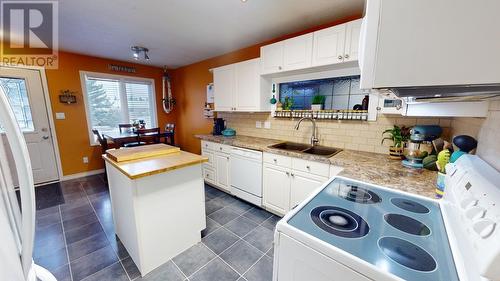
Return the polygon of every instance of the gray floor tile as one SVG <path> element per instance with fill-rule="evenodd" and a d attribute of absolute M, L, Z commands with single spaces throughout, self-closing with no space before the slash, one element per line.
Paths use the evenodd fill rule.
<path fill-rule="evenodd" d="M 65 221 L 79 217 L 89 214 L 94 212 L 89 202 L 86 203 L 88 204 L 84 204 L 81 206 L 69 209 L 61 209 L 61 213 L 63 221 Z"/>
<path fill-rule="evenodd" d="M 262 256 L 264 257 L 258 261 L 244 276 L 248 281 L 270 281 L 272 280 L 272 276 L 273 266 L 272 259 L 266 256 Z"/>
<path fill-rule="evenodd" d="M 202 242 L 209 248 L 214 252 L 217 254 L 219 254 L 228 248 L 238 240 L 239 238 L 235 235 L 229 231 L 224 228 L 220 228 L 214 232 L 210 235 L 202 239 Z"/>
<path fill-rule="evenodd" d="M 61 212 L 69 211 L 69 210 L 90 204 L 87 198 L 83 192 L 82 193 L 82 197 L 78 200 L 67 202 L 64 204 L 60 205 Z"/>
<path fill-rule="evenodd" d="M 69 231 L 72 229 L 86 225 L 98 221 L 97 216 L 92 212 L 82 216 L 66 220 L 63 221 L 64 229 L 65 231 Z"/>
<path fill-rule="evenodd" d="M 63 247 L 55 251 L 45 252 L 45 254 L 38 257 L 34 257 L 34 259 L 35 263 L 43 267 L 44 267 L 50 271 L 55 270 L 68 263 L 68 259 L 66 249 L 67 248 Z"/>
<path fill-rule="evenodd" d="M 231 209 L 229 208 L 223 208 L 209 215 L 210 218 L 214 220 L 218 223 L 222 225 L 223 225 L 229 222 L 239 216 L 238 214 Z"/>
<path fill-rule="evenodd" d="M 216 256 L 202 243 L 198 243 L 192 247 L 177 256 L 172 259 L 176 264 L 187 277 L 192 274 Z"/>
<path fill-rule="evenodd" d="M 68 245 L 73 243 L 84 239 L 103 231 L 103 230 L 99 222 L 95 222 L 90 224 L 75 228 L 69 231 L 65 231 L 66 241 Z"/>
<path fill-rule="evenodd" d="M 136 278 L 141 276 L 141 274 L 139 270 L 134 262 L 131 257 L 128 257 L 122 260 L 122 262 L 123 266 L 129 277 L 132 280 Z"/>
<path fill-rule="evenodd" d="M 255 229 L 258 225 L 254 222 L 244 217 L 239 217 L 225 225 L 225 229 L 226 228 L 240 237 L 243 237 L 251 231 Z"/>
<path fill-rule="evenodd" d="M 60 267 L 59 268 L 52 271 L 51 272 L 57 280 L 58 281 L 71 281 L 71 275 L 69 267 L 69 263 L 65 265 Z"/>
<path fill-rule="evenodd" d="M 274 256 L 274 247 L 271 247 L 269 251 L 266 253 L 269 257 L 273 258 Z"/>
<path fill-rule="evenodd" d="M 129 281 L 129 279 L 122 266 L 118 261 L 110 266 L 101 270 L 94 274 L 82 280 L 85 281 Z"/>
<path fill-rule="evenodd" d="M 43 227 L 58 223 L 62 222 L 61 221 L 61 217 L 59 213 L 60 212 L 54 212 L 40 217 L 36 217 L 35 221 L 36 223 L 36 227 Z"/>
<path fill-rule="evenodd" d="M 241 240 L 233 245 L 226 251 L 220 255 L 220 259 L 221 258 L 233 268 L 241 274 L 245 273 L 263 254 L 259 251 L 242 240 Z"/>
<path fill-rule="evenodd" d="M 119 239 L 114 235 L 111 236 L 111 237 L 107 235 L 112 248 L 121 260 L 126 258 L 129 257 L 129 254 L 125 247 Z"/>
<path fill-rule="evenodd" d="M 168 261 L 168 262 L 157 268 L 145 276 L 135 280 L 146 281 L 181 281 L 185 279 L 184 275 L 182 274 L 172 261 Z"/>
<path fill-rule="evenodd" d="M 202 237 L 204 237 L 208 235 L 218 229 L 221 225 L 213 220 L 207 217 L 206 218 L 206 227 L 202 232 Z"/>
<path fill-rule="evenodd" d="M 39 210 L 36 211 L 36 217 L 42 217 L 46 215 L 49 215 L 55 213 L 59 213 L 59 208 L 58 206 L 54 206 L 52 207 L 46 208 Z"/>
<path fill-rule="evenodd" d="M 205 194 L 206 196 L 211 198 L 211 199 L 219 197 L 225 194 L 225 193 L 221 191 L 216 188 L 212 187 L 208 185 L 205 185 Z"/>
<path fill-rule="evenodd" d="M 61 223 L 55 223 L 57 224 L 52 224 L 47 226 L 37 227 L 36 226 L 35 233 L 35 242 L 40 242 L 53 237 L 58 236 L 63 234 L 62 227 Z"/>
<path fill-rule="evenodd" d="M 263 209 L 256 207 L 255 207 L 242 215 L 250 219 L 259 224 L 263 222 L 272 216 L 272 214 L 268 212 Z"/>
<path fill-rule="evenodd" d="M 83 279 L 119 261 L 115 253 L 110 246 L 107 246 L 90 254 L 71 262 L 71 268 L 73 277 L 73 281 L 78 281 Z"/>
<path fill-rule="evenodd" d="M 236 281 L 240 277 L 239 274 L 232 269 L 219 258 L 216 258 L 189 278 L 190 280 L 197 281 Z"/>
<path fill-rule="evenodd" d="M 74 243 L 68 245 L 68 252 L 70 260 L 71 261 L 75 260 L 86 255 L 103 248 L 110 245 L 109 244 L 108 240 L 104 232 L 99 232 L 98 234 L 91 236 L 87 238 Z"/>
<path fill-rule="evenodd" d="M 260 250 L 264 253 L 265 253 L 270 249 L 273 244 L 273 232 L 265 227 L 259 226 L 254 230 L 247 235 L 243 239 L 248 242 L 252 245 Z"/>
<path fill-rule="evenodd" d="M 35 243 L 33 251 L 33 256 L 36 257 L 40 257 L 49 255 L 61 249 L 65 248 L 64 238 L 63 234 L 57 234 L 59 235 L 52 236 L 42 240 L 35 240 Z"/>
<path fill-rule="evenodd" d="M 272 215 L 272 216 L 262 223 L 262 227 L 263 226 L 273 231 L 274 231 L 275 228 L 277 223 L 281 218 L 275 215 Z"/>
<path fill-rule="evenodd" d="M 223 208 L 224 206 L 221 202 L 217 201 L 211 200 L 207 202 L 206 203 L 205 205 L 206 215 L 209 215 L 216 211 L 217 211 Z"/>
<path fill-rule="evenodd" d="M 227 206 L 228 206 L 235 203 L 239 201 L 239 200 L 232 196 L 228 194 L 223 194 L 223 195 L 212 200 L 213 201 L 220 202 L 222 205 Z"/>
<path fill-rule="evenodd" d="M 232 209 L 239 214 L 242 214 L 246 212 L 251 209 L 252 209 L 253 206 L 250 204 L 244 201 L 240 200 L 236 200 L 236 201 L 229 205 L 228 207 Z"/>

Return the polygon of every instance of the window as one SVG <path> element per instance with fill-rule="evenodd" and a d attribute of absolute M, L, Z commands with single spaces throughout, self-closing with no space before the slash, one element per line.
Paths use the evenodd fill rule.
<path fill-rule="evenodd" d="M 95 73 L 81 72 L 82 84 L 85 94 L 85 100 L 90 139 L 93 145 L 97 144 L 95 137 L 92 133 L 91 129 L 96 129 L 100 132 L 113 131 L 118 130 L 118 124 L 127 123 L 133 124 L 136 121 L 143 120 L 147 127 L 157 127 L 154 85 L 154 79 L 149 79 L 103 74 Z"/>
<path fill-rule="evenodd" d="M 312 100 L 315 95 L 320 95 L 325 96 L 325 100 L 324 109 L 331 110 L 343 110 L 352 109 L 357 105 L 361 105 L 363 99 L 365 95 L 360 88 L 359 83 L 360 76 L 346 76 L 348 77 L 343 77 L 323 79 L 294 82 L 282 83 L 279 86 L 280 93 L 279 97 L 282 104 L 285 104 L 285 99 L 291 100 L 291 109 L 297 110 L 310 109 Z"/>
<path fill-rule="evenodd" d="M 23 132 L 34 132 L 34 126 L 28 97 L 27 93 L 26 82 L 24 79 L 16 78 L 12 78 L 0 77 L 0 86 L 4 91 L 9 101 L 9 103 L 13 111 L 19 126 Z M 0 125 L 0 132 L 3 132 L 3 130 Z"/>

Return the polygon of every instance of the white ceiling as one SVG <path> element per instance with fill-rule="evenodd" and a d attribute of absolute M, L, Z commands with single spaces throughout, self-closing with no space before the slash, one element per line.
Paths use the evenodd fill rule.
<path fill-rule="evenodd" d="M 364 0 L 248 0 L 245 4 L 238 0 L 64 0 L 59 0 L 59 48 L 66 51 L 132 62 L 130 47 L 134 45 L 141 45 L 150 49 L 150 61 L 141 61 L 141 63 L 159 66 L 167 65 L 171 68 L 186 65 L 284 35 L 361 13 L 363 8 Z"/>

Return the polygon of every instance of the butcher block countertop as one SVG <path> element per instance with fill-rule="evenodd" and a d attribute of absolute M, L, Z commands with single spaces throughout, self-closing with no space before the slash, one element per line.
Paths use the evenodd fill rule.
<path fill-rule="evenodd" d="M 396 189 L 430 198 L 435 198 L 435 185 L 437 177 L 437 172 L 429 171 L 424 169 L 418 170 L 403 167 L 400 160 L 389 160 L 388 155 L 366 152 L 356 151 L 345 149 L 330 158 L 282 150 L 268 147 L 272 145 L 285 142 L 281 140 L 253 137 L 239 135 L 232 137 L 228 137 L 208 135 L 196 135 L 196 137 L 202 140 L 219 143 L 271 153 L 277 154 L 330 164 L 336 166 L 344 168 L 339 175 L 378 185 Z"/>
<path fill-rule="evenodd" d="M 109 155 L 102 155 L 103 159 L 116 168 L 131 179 L 136 179 L 170 171 L 193 165 L 200 164 L 208 161 L 208 158 L 195 154 L 179 150 L 179 151 L 161 155 L 146 157 L 141 156 L 140 159 L 120 162 L 116 162 Z M 125 151 L 130 151 L 130 154 L 136 154 L 138 148 L 140 148 L 143 153 L 146 148 L 147 151 L 147 146 L 143 146 L 135 148 L 124 148 L 120 149 L 120 156 L 126 155 Z M 153 145 L 151 149 L 157 150 L 159 146 Z"/>

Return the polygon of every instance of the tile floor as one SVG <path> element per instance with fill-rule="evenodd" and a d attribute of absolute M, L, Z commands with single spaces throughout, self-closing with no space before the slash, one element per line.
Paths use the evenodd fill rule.
<path fill-rule="evenodd" d="M 38 191 L 37 210 L 34 258 L 35 262 L 47 268 L 61 281 L 167 280 L 254 281 L 272 280 L 273 233 L 278 217 L 209 186 L 205 186 L 207 227 L 202 233 L 202 242 L 185 251 L 142 278 L 137 268 L 124 247 L 115 235 L 108 189 L 102 174 L 71 181 L 63 182 L 58 186 L 39 187 L 39 189 L 50 188 L 56 190 Z M 62 198 L 54 199 L 60 193 Z"/>

